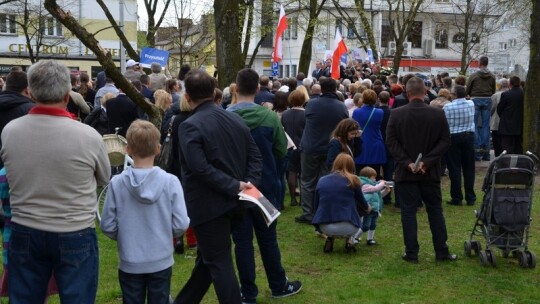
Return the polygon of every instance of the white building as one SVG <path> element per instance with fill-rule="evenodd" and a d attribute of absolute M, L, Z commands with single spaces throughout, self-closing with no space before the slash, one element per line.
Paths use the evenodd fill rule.
<path fill-rule="evenodd" d="M 426 0 L 417 14 L 411 32 L 407 34 L 406 45 L 400 67 L 401 72 L 417 72 L 427 74 L 436 74 L 446 70 L 455 76 L 460 70 L 463 27 L 465 20 L 466 0 Z M 340 29 L 350 53 L 349 60 L 353 60 L 353 49 L 362 47 L 350 25 L 343 21 L 333 3 L 329 0 L 318 17 L 312 47 L 312 53 L 310 71 L 302 71 L 308 76 L 313 69 L 316 61 L 325 59 L 325 53 L 334 48 L 334 40 L 336 28 Z M 502 10 L 496 7 L 487 0 L 480 0 L 471 19 L 469 38 L 472 43 L 468 58 L 471 63 L 469 71 L 474 71 L 478 63 L 475 59 L 482 55 L 496 56 L 498 52 L 491 44 L 500 20 Z M 289 27 L 283 38 L 283 58 L 279 65 L 279 77 L 296 76 L 303 42 L 308 21 L 308 11 L 298 7 L 298 1 L 285 7 Z M 383 66 L 392 64 L 395 42 L 391 41 L 390 26 L 387 0 L 372 0 L 364 2 L 366 14 L 370 19 Z M 272 35 L 268 35 L 261 45 L 254 61 L 253 68 L 259 72 L 268 75 L 272 73 L 271 55 L 273 50 L 275 35 L 275 28 Z M 256 1 L 259 13 L 256 19 L 248 54 L 252 54 L 261 36 L 259 28 L 262 24 L 277 24 L 276 13 L 271 21 L 262 14 L 261 1 Z M 354 20 L 354 24 L 359 33 L 364 34 L 353 0 L 344 0 L 338 2 Z M 274 6 L 274 13 L 280 9 Z M 481 28 L 474 23 L 481 23 Z M 515 55 L 510 52 L 510 58 Z M 493 62 L 499 62 L 495 57 Z M 522 50 L 523 54 L 529 51 Z"/>
<path fill-rule="evenodd" d="M 85 71 L 94 76 L 102 69 L 93 53 L 47 12 L 39 0 L 17 0 L 0 6 L 0 76 L 9 73 L 10 68 L 16 64 L 25 68 L 31 65 L 30 52 L 42 59 L 55 59 L 63 62 L 72 70 Z M 97 33 L 95 36 L 103 47 L 110 51 L 115 61 L 119 61 L 120 49 L 120 41 L 100 6 L 94 1 L 72 0 L 58 1 L 63 9 L 70 12 L 90 33 Z M 118 23 L 120 19 L 120 11 L 123 10 L 124 22 L 124 32 L 131 45 L 136 49 L 137 45 L 137 0 L 107 0 L 106 5 Z M 25 8 L 29 13 L 28 23 L 24 19 L 24 14 Z M 27 46 L 26 30 L 31 47 Z"/>

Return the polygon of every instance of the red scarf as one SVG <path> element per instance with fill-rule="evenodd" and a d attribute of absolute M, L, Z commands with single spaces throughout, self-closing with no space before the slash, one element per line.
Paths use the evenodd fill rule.
<path fill-rule="evenodd" d="M 30 110 L 28 114 L 48 115 L 55 116 L 64 116 L 72 119 L 76 119 L 75 115 L 74 114 L 67 111 L 67 110 L 55 107 L 42 106 L 38 105 L 37 105 Z"/>

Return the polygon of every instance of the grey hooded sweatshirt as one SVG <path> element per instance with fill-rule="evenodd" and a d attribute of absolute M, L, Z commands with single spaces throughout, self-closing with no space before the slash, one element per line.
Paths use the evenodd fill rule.
<path fill-rule="evenodd" d="M 172 266 L 174 262 L 173 257 L 173 236 L 178 236 L 184 233 L 189 225 L 182 187 L 177 177 L 164 171 L 158 167 L 139 169 L 130 167 L 117 176 L 113 177 L 108 187 L 102 215 L 101 229 L 105 235 L 118 242 L 119 258 L 120 262 L 119 267 L 123 272 L 136 274 L 157 272 Z"/>

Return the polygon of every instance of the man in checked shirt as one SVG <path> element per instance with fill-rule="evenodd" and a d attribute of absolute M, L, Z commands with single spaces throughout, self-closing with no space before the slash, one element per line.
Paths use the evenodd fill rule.
<path fill-rule="evenodd" d="M 446 104 L 443 109 L 445 113 L 449 126 L 451 138 L 451 145 L 446 154 L 447 163 L 451 185 L 451 200 L 447 204 L 454 205 L 463 205 L 462 180 L 461 176 L 463 173 L 463 183 L 465 191 L 465 198 L 467 205 L 474 205 L 476 198 L 474 191 L 475 171 L 474 131 L 474 114 L 475 110 L 473 101 L 465 99 L 466 94 L 466 90 L 464 86 L 456 85 L 453 90 L 452 94 L 455 99 L 450 103 Z"/>

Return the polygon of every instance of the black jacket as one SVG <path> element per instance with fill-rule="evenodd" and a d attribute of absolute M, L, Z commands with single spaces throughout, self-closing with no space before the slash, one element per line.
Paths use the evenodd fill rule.
<path fill-rule="evenodd" d="M 106 113 L 105 110 L 100 107 L 95 109 L 84 119 L 84 123 L 91 126 L 92 127 L 101 135 L 109 134 L 109 131 L 108 118 Z"/>
<path fill-rule="evenodd" d="M 265 102 L 269 102 L 273 104 L 275 100 L 275 95 L 267 88 L 261 88 L 259 92 L 255 95 L 254 100 L 255 103 L 260 105 Z"/>
<path fill-rule="evenodd" d="M 123 94 L 119 94 L 116 98 L 113 98 L 106 102 L 106 107 L 107 115 L 109 122 L 109 133 L 114 134 L 115 132 L 115 128 L 120 128 L 118 134 L 125 137 L 128 128 L 133 121 L 139 118 L 138 109 L 136 105 L 127 95 Z"/>
<path fill-rule="evenodd" d="M 33 101 L 25 96 L 17 92 L 9 91 L 0 92 L 0 134 L 1 134 L 5 126 L 11 121 L 22 116 L 26 115 L 31 108 L 34 107 Z M 3 165 L 1 159 L 0 161 L 0 169 Z M 0 149 L 2 145 L 0 138 Z"/>
<path fill-rule="evenodd" d="M 262 167 L 262 159 L 259 149 L 250 134 L 250 130 L 240 116 L 217 107 L 212 100 L 208 100 L 193 110 L 191 116 L 179 126 L 180 155 L 183 185 L 188 213 L 192 226 L 196 226 L 223 215 L 241 207 L 238 197 L 240 181 L 250 182 L 256 185 L 260 182 Z"/>
<path fill-rule="evenodd" d="M 521 135 L 523 132 L 524 108 L 524 94 L 522 89 L 518 87 L 519 88 L 512 88 L 506 91 L 501 94 L 500 101 L 497 107 L 497 113 L 500 118 L 498 134 L 503 135 Z"/>
<path fill-rule="evenodd" d="M 448 123 L 443 110 L 438 108 L 432 107 L 419 100 L 414 100 L 404 106 L 392 110 L 386 130 L 386 144 L 388 149 L 394 158 L 396 166 L 395 175 L 395 180 L 399 182 L 412 181 L 416 182 L 421 181 L 440 181 L 441 171 L 441 167 L 440 162 L 441 158 L 448 149 L 451 143 Z M 420 152 L 423 155 L 422 160 L 426 166 L 427 170 L 425 175 L 411 173 L 407 168 L 410 163 L 414 163 Z"/>

